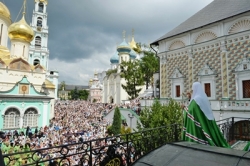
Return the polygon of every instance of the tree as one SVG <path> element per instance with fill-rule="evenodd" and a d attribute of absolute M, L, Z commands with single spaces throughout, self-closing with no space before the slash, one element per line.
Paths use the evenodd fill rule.
<path fill-rule="evenodd" d="M 65 90 L 66 83 L 64 82 L 66 81 L 62 81 L 60 84 L 60 86 L 59 90 Z"/>
<path fill-rule="evenodd" d="M 121 115 L 120 111 L 118 107 L 116 107 L 115 110 L 113 118 L 112 129 L 112 133 L 115 135 L 117 135 L 121 133 L 121 124 L 122 122 Z"/>
<path fill-rule="evenodd" d="M 79 96 L 78 91 L 76 86 L 75 89 L 71 91 L 71 99 L 76 100 L 80 97 Z"/>
<path fill-rule="evenodd" d="M 78 91 L 79 99 L 86 100 L 87 100 L 89 95 L 89 91 L 88 91 L 84 89 L 85 90 L 80 90 Z"/>
<path fill-rule="evenodd" d="M 139 93 L 142 89 L 140 86 L 144 85 L 143 77 L 142 77 L 143 75 L 139 65 L 140 62 L 137 60 L 131 61 L 132 60 L 128 61 L 123 61 L 120 66 L 121 70 L 121 78 L 124 78 L 126 83 L 127 84 L 122 84 L 122 88 L 127 92 L 130 97 L 130 99 L 133 99 L 137 97 Z"/>
<path fill-rule="evenodd" d="M 109 69 L 106 73 L 107 76 L 109 76 L 114 73 L 117 73 L 117 68 L 113 69 Z"/>
<path fill-rule="evenodd" d="M 175 124 L 182 124 L 183 122 L 183 114 L 182 110 L 180 106 L 177 102 L 172 99 L 171 98 L 168 104 L 169 105 L 161 105 L 159 101 L 157 100 L 154 102 L 151 108 L 145 108 L 142 112 L 141 110 L 140 118 L 141 124 L 137 124 L 137 128 L 140 130 L 143 128 L 154 128 L 168 125 Z"/>
<path fill-rule="evenodd" d="M 159 69 L 159 63 L 158 59 L 153 52 L 149 51 L 144 51 L 144 55 L 141 59 L 140 67 L 143 74 L 143 78 L 145 82 L 146 86 L 146 89 L 148 89 L 148 87 L 151 83 L 154 72 L 155 74 Z"/>

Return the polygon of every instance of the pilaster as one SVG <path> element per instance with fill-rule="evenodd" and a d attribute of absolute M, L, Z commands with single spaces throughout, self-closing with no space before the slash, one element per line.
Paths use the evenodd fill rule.
<path fill-rule="evenodd" d="M 227 57 L 227 51 L 225 41 L 221 41 L 221 47 L 220 45 L 221 53 L 220 52 L 221 60 L 221 71 L 222 87 L 222 99 L 227 99 L 229 98 L 228 93 L 228 72 L 227 68 L 228 70 Z"/>

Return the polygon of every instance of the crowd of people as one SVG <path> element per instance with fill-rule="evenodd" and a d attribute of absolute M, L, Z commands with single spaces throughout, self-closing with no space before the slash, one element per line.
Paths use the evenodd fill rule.
<path fill-rule="evenodd" d="M 22 129 L 2 132 L 0 140 L 2 153 L 5 154 L 9 154 L 19 152 L 30 151 L 45 148 L 49 148 L 58 146 L 62 145 L 66 145 L 88 141 L 103 138 L 108 137 L 107 126 L 110 126 L 112 122 L 106 119 L 105 120 L 105 116 L 116 107 L 125 108 L 130 108 L 137 112 L 139 103 L 139 100 L 134 100 L 129 103 L 117 105 L 115 104 L 91 103 L 87 101 L 78 100 L 72 101 L 62 101 L 58 100 L 55 104 L 55 108 L 54 117 L 50 120 L 50 124 L 47 126 L 42 126 L 38 128 L 24 127 Z M 9 165 L 19 165 L 27 163 L 33 162 L 32 159 L 28 159 L 27 156 L 22 156 L 18 155 L 18 161 L 14 161 Z M 60 157 L 60 154 L 52 150 L 43 151 L 43 156 L 37 156 L 45 159 L 48 157 L 54 158 L 56 157 Z M 105 139 L 91 146 L 98 147 L 109 145 L 112 145 L 114 142 L 110 140 Z M 72 165 L 76 165 L 81 159 L 82 161 L 82 156 L 72 156 L 68 159 L 71 161 Z M 119 146 L 114 150 L 122 156 L 125 157 L 126 149 Z M 75 153 L 77 148 L 76 144 L 68 154 Z M 85 166 L 89 165 L 88 159 L 84 160 Z M 44 163 L 44 165 L 48 165 L 52 161 Z M 124 165 L 126 165 L 126 160 L 124 160 Z M 108 151 L 108 148 L 103 149 Z M 131 153 L 134 150 L 130 149 Z M 93 163 L 96 160 L 92 159 Z"/>

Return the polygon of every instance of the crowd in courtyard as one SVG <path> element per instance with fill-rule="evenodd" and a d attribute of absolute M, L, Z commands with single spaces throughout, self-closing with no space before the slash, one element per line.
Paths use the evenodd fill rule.
<path fill-rule="evenodd" d="M 134 100 L 129 103 L 117 105 L 116 104 L 92 103 L 86 101 L 78 100 L 66 101 L 62 101 L 58 100 L 55 104 L 55 110 L 54 117 L 50 120 L 50 124 L 47 126 L 42 126 L 38 128 L 32 128 L 28 126 L 22 129 L 18 130 L 11 130 L 2 132 L 0 140 L 1 144 L 1 149 L 3 154 L 8 154 L 33 150 L 77 143 L 98 139 L 108 137 L 107 126 L 110 126 L 112 122 L 106 119 L 105 120 L 105 116 L 116 107 L 125 108 L 129 108 L 133 110 L 138 113 L 139 100 Z M 39 156 L 45 159 L 51 158 L 60 157 L 61 154 L 52 149 L 46 150 Z M 9 165 L 20 165 L 26 163 L 32 162 L 32 159 L 24 159 L 28 156 L 23 156 L 17 155 L 18 161 L 14 161 Z M 98 142 L 92 146 L 96 147 L 100 147 L 114 144 L 112 140 L 103 139 L 103 141 Z M 69 159 L 72 165 L 78 164 L 81 159 L 82 161 L 82 156 L 71 156 Z M 126 153 L 126 149 L 120 147 L 116 147 L 115 151 L 125 158 Z M 76 153 L 78 146 L 75 145 L 68 153 L 69 154 Z M 85 166 L 89 164 L 86 157 Z M 124 165 L 126 165 L 126 161 L 124 158 Z M 46 164 L 48 165 L 51 164 L 51 161 Z M 91 161 L 95 162 L 94 157 Z M 108 147 L 103 150 L 107 151 Z M 105 156 L 102 156 L 104 160 Z"/>

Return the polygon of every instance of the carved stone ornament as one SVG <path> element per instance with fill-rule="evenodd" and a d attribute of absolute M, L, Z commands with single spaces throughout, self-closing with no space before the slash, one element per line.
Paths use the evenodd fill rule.
<path fill-rule="evenodd" d="M 216 75 L 216 72 L 209 66 L 208 62 L 205 62 L 205 63 L 201 69 L 198 73 L 198 76 L 203 76 Z"/>

